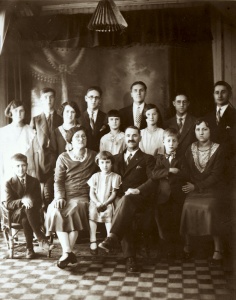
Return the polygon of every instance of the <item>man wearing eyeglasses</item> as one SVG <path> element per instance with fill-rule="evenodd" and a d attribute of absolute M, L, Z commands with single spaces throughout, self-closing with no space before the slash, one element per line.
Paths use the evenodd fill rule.
<path fill-rule="evenodd" d="M 173 100 L 173 105 L 175 108 L 176 113 L 175 116 L 169 119 L 165 122 L 164 123 L 164 128 L 174 128 L 178 131 L 179 139 L 179 143 L 177 151 L 180 157 L 184 155 L 188 147 L 191 143 L 195 141 L 195 136 L 194 127 L 196 119 L 195 117 L 190 114 L 189 115 L 188 109 L 190 102 L 186 94 L 182 92 L 178 92 L 180 93 L 177 93 L 174 101 Z"/>
<path fill-rule="evenodd" d="M 102 91 L 100 87 L 94 86 L 92 86 L 88 88 L 85 96 L 85 100 L 87 104 L 87 109 L 82 115 L 80 118 L 80 124 L 86 128 L 87 130 L 87 146 L 88 148 L 97 152 L 99 151 L 99 146 L 100 140 L 103 135 L 107 133 L 106 126 L 105 124 L 106 114 L 99 109 L 101 103 L 102 97 Z"/>

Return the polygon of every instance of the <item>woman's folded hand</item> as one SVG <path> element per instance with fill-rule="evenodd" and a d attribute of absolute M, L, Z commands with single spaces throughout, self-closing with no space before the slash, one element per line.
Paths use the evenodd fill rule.
<path fill-rule="evenodd" d="M 56 201 L 55 199 L 54 208 L 60 209 L 63 209 L 66 205 L 66 200 L 64 199 L 57 199 Z"/>

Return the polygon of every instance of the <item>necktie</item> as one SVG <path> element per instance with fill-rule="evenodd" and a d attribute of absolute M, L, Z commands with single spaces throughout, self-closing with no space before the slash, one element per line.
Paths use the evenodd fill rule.
<path fill-rule="evenodd" d="M 139 106 L 136 111 L 135 125 L 139 128 L 140 128 L 142 116 L 141 111 Z"/>
<path fill-rule="evenodd" d="M 183 118 L 179 118 L 178 126 L 179 128 L 179 133 L 183 132 L 182 131 L 183 123 Z"/>
<path fill-rule="evenodd" d="M 130 153 L 126 161 L 126 165 L 128 166 L 132 158 L 132 154 Z"/>
<path fill-rule="evenodd" d="M 93 132 L 95 124 L 94 121 L 94 114 L 92 113 L 90 117 L 90 125 L 92 129 Z"/>
<path fill-rule="evenodd" d="M 47 122 L 49 130 L 50 132 L 52 128 L 52 123 L 51 114 L 49 114 L 49 116 L 47 118 Z"/>
<path fill-rule="evenodd" d="M 174 159 L 176 154 L 177 153 L 173 152 L 169 154 L 165 154 L 167 160 L 168 158 L 169 162 L 170 164 L 173 158 Z"/>
<path fill-rule="evenodd" d="M 25 180 L 23 177 L 22 179 L 20 179 L 22 185 L 24 189 L 25 192 L 26 187 Z"/>
<path fill-rule="evenodd" d="M 219 125 L 221 118 L 221 109 L 220 107 L 216 114 L 216 121 L 217 125 Z"/>

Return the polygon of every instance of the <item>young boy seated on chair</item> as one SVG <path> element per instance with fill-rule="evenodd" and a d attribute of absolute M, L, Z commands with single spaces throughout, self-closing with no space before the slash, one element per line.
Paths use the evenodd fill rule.
<path fill-rule="evenodd" d="M 27 158 L 24 154 L 17 153 L 11 157 L 12 167 L 14 176 L 8 180 L 5 184 L 5 189 L 4 193 L 3 204 L 11 213 L 11 223 L 19 223 L 22 225 L 24 233 L 26 240 L 26 245 L 27 249 L 26 254 L 26 258 L 30 259 L 35 257 L 35 253 L 33 249 L 33 232 L 36 235 L 39 242 L 39 246 L 45 251 L 52 250 L 53 246 L 49 244 L 48 240 L 44 234 L 41 230 L 40 212 L 42 205 L 40 186 L 39 180 L 27 174 Z"/>
<path fill-rule="evenodd" d="M 178 145 L 178 133 L 176 129 L 170 128 L 164 131 L 163 136 L 163 142 L 165 151 L 164 154 L 158 154 L 157 150 L 154 155 L 156 160 L 155 166 L 152 172 L 152 177 L 147 182 L 135 189 L 129 189 L 128 192 L 136 194 L 140 193 L 145 196 L 149 195 L 151 193 L 155 193 L 155 202 L 154 206 L 155 210 L 155 220 L 157 225 L 160 238 L 164 247 L 163 252 L 166 253 L 168 258 L 172 258 L 176 254 L 175 252 L 178 245 L 181 241 L 179 232 L 181 215 L 185 196 L 183 192 L 182 193 L 183 178 L 181 174 L 181 158 L 176 153 Z"/>

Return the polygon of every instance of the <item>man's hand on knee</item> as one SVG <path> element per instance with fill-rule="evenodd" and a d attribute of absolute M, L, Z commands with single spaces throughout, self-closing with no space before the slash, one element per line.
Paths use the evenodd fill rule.
<path fill-rule="evenodd" d="M 135 194 L 137 194 L 135 195 L 140 194 L 140 190 L 138 189 L 129 188 L 125 193 L 125 195 Z"/>
<path fill-rule="evenodd" d="M 26 196 L 24 196 L 21 201 L 23 205 L 23 207 L 24 205 L 26 209 L 29 209 L 33 207 L 33 203 L 31 199 Z"/>

